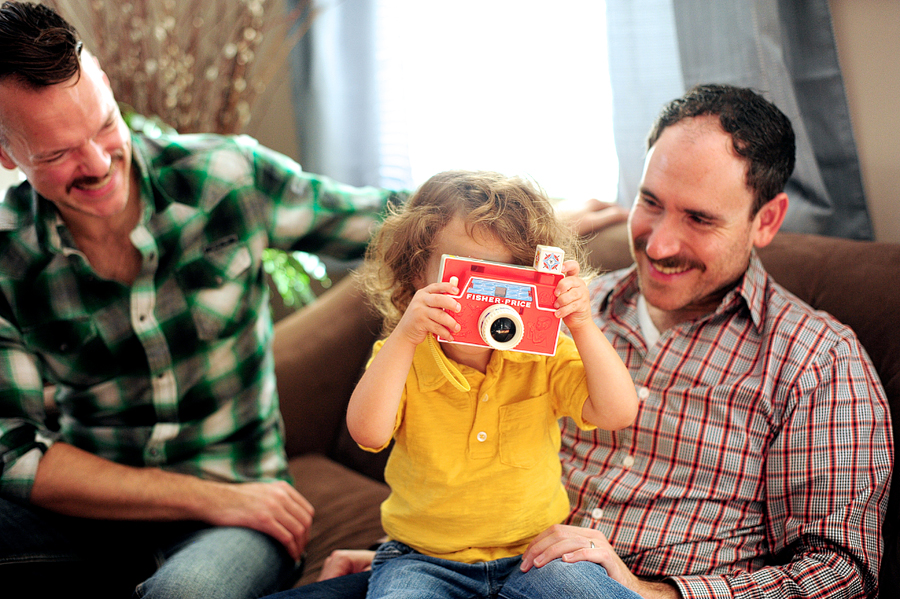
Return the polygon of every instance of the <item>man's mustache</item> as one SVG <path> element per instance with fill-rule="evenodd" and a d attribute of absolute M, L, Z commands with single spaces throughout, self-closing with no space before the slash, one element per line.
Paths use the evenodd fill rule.
<path fill-rule="evenodd" d="M 69 189 L 80 186 L 89 186 L 94 185 L 108 178 L 118 168 L 118 164 L 124 161 L 124 153 L 120 151 L 115 151 L 110 156 L 110 168 L 102 177 L 80 177 L 72 181 L 69 187 Z"/>
<path fill-rule="evenodd" d="M 682 256 L 676 255 L 657 260 L 647 257 L 654 265 L 660 268 L 681 270 L 696 269 L 702 272 L 706 271 L 706 266 L 702 263 Z M 634 239 L 633 244 L 635 253 L 642 253 L 646 256 L 647 240 L 647 236 Z"/>

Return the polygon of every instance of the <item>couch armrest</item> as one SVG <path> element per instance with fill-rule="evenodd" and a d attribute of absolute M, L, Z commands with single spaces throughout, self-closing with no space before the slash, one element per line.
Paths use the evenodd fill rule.
<path fill-rule="evenodd" d="M 286 449 L 289 457 L 311 452 L 330 454 L 343 426 L 346 406 L 380 329 L 380 320 L 373 311 L 365 308 L 366 304 L 352 277 L 346 277 L 308 306 L 276 323 L 273 345 L 274 363 L 281 410 L 286 430 Z"/>

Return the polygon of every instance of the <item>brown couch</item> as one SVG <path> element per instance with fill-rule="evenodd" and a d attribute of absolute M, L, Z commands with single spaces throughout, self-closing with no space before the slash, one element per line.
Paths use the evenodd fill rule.
<path fill-rule="evenodd" d="M 387 496 L 387 489 L 380 481 L 387 453 L 367 454 L 356 447 L 345 430 L 344 415 L 346 403 L 379 330 L 377 318 L 363 307 L 362 299 L 347 278 L 311 307 L 284 318 L 276 324 L 275 350 L 278 384 L 287 433 L 287 446 L 297 486 L 316 508 L 316 517 L 311 534 L 306 571 L 299 584 L 314 581 L 326 556 L 335 548 L 368 548 L 382 536 L 379 520 L 379 504 Z M 778 282 L 816 308 L 826 311 L 855 330 L 875 364 L 889 397 L 895 432 L 900 422 L 900 245 L 846 240 L 808 235 L 781 233 L 760 254 L 765 266 Z M 882 566 L 882 597 L 900 597 L 900 510 L 898 494 L 892 497 L 885 525 L 885 557 Z M 630 264 L 624 224 L 607 228 L 590 241 L 590 261 L 603 269 L 616 269 Z"/>

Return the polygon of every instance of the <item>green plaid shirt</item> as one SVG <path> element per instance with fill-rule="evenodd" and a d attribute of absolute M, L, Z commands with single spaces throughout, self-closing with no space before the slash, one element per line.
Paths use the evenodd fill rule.
<path fill-rule="evenodd" d="M 301 249 L 346 258 L 360 255 L 392 192 L 371 188 L 354 188 L 302 171 L 298 164 L 248 138 L 203 135 L 150 138 L 134 135 L 134 164 L 139 174 L 144 215 L 130 237 L 144 258 L 141 271 L 131 287 L 98 277 L 76 246 L 52 204 L 36 195 L 27 182 L 8 191 L 0 206 L 0 496 L 28 498 L 40 457 L 54 441 L 60 440 L 126 465 L 158 467 L 211 479 L 230 481 L 288 478 L 270 345 L 272 329 L 261 259 L 265 247 Z M 52 383 L 59 412 L 58 427 L 48 427 L 42 390 Z"/>

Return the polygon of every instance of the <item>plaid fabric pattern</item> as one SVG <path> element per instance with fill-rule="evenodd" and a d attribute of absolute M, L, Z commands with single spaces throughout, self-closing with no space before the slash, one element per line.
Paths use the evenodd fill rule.
<path fill-rule="evenodd" d="M 772 281 L 755 255 L 743 280 L 711 315 L 663 333 L 654 348 L 645 347 L 636 308 L 639 291 L 634 269 L 600 277 L 592 287 L 593 305 L 602 327 L 633 376 L 641 403 L 635 425 L 619 432 L 585 432 L 566 422 L 563 433 L 563 474 L 573 507 L 569 523 L 600 529 L 636 575 L 649 578 L 672 577 L 684 597 L 862 597 L 875 595 L 881 554 L 881 527 L 886 507 L 893 455 L 888 405 L 875 370 L 853 333 L 826 314 L 813 311 Z"/>
<path fill-rule="evenodd" d="M 0 494 L 27 500 L 41 454 L 58 439 L 122 464 L 159 467 L 227 482 L 288 477 L 270 346 L 272 328 L 261 258 L 266 246 L 320 251 L 341 258 L 359 257 L 392 192 L 371 188 L 352 188 L 303 171 L 294 161 L 261 146 L 250 138 L 201 135 L 150 138 L 134 135 L 133 145 L 144 215 L 131 236 L 143 259 L 141 271 L 131 287 L 99 278 L 76 247 L 52 204 L 37 196 L 27 183 L 7 191 L 0 213 Z M 59 431 L 47 429 L 42 392 L 46 383 L 56 385 Z"/>

